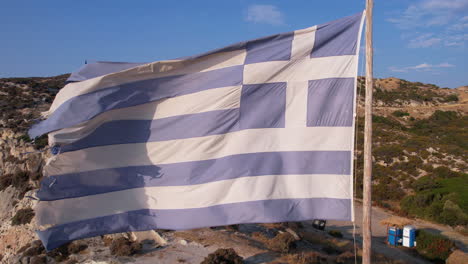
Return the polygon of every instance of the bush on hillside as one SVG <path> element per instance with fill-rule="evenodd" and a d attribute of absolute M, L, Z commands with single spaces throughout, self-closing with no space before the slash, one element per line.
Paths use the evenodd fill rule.
<path fill-rule="evenodd" d="M 374 179 L 378 179 L 380 181 L 385 181 L 385 179 L 390 179 L 393 177 L 399 176 L 398 175 L 397 171 L 396 171 L 390 167 L 386 166 L 383 166 L 379 164 L 373 164 L 372 174 Z"/>
<path fill-rule="evenodd" d="M 243 258 L 238 255 L 235 251 L 235 250 L 231 248 L 227 249 L 219 248 L 221 249 L 218 249 L 214 252 L 208 255 L 200 264 L 240 264 L 244 263 Z"/>
<path fill-rule="evenodd" d="M 423 163 L 423 162 L 420 157 L 414 156 L 408 156 L 408 161 L 404 161 L 396 163 L 391 166 L 392 169 L 396 170 L 400 170 L 406 172 L 406 173 L 414 176 L 418 176 L 419 174 L 418 168 L 422 167 Z"/>
<path fill-rule="evenodd" d="M 417 232 L 416 243 L 417 241 L 416 248 L 417 252 L 422 256 L 427 259 L 434 262 L 439 263 L 445 263 L 445 261 L 448 257 L 452 251 L 454 247 L 454 243 L 450 240 L 440 235 L 433 234 L 428 232 L 424 230 L 420 230 Z"/>
<path fill-rule="evenodd" d="M 443 102 L 458 102 L 459 100 L 458 96 L 454 94 L 452 94 L 444 98 Z"/>
<path fill-rule="evenodd" d="M 468 215 L 463 212 L 463 211 L 457 204 L 450 200 L 446 200 L 443 207 L 441 212 L 438 218 L 439 222 L 441 222 L 452 226 L 456 226 L 459 225 L 464 226 L 468 224 Z"/>
<path fill-rule="evenodd" d="M 398 110 L 396 111 L 395 111 L 391 114 L 394 115 L 396 117 L 402 117 L 411 115 L 407 112 Z"/>
<path fill-rule="evenodd" d="M 373 154 L 375 161 L 373 168 L 373 192 L 374 198 L 379 200 L 381 207 L 387 199 L 400 201 L 402 213 L 453 226 L 464 223 L 468 224 L 466 217 L 468 213 L 468 193 L 465 189 L 468 183 L 468 176 L 462 172 L 468 169 L 467 165 L 462 164 L 457 160 L 468 160 L 468 129 L 468 116 L 454 111 L 443 111 L 437 110 L 430 117 L 423 119 L 415 119 L 410 117 L 411 122 L 400 122 L 402 117 L 407 116 L 405 111 L 396 111 L 387 116 L 373 115 Z M 421 101 L 428 100 L 435 103 L 445 100 L 454 100 L 456 98 L 438 94 L 429 84 L 423 84 L 424 88 L 416 87 L 419 85 L 402 80 L 401 89 L 390 91 L 376 89 L 375 98 L 382 101 L 388 105 L 403 104 L 410 100 Z M 359 119 L 356 128 L 357 141 L 356 178 L 356 197 L 362 197 L 362 185 L 363 164 L 362 159 L 364 119 Z M 415 180 L 422 172 L 426 172 L 427 176 Z M 405 192 L 412 188 L 415 192 L 410 195 Z M 383 161 L 390 166 L 379 165 L 378 161 Z M 435 151 L 427 151 L 430 146 Z M 458 167 L 459 172 L 451 170 Z M 434 168 L 432 164 L 437 164 L 438 168 Z"/>
<path fill-rule="evenodd" d="M 398 200 L 402 199 L 405 195 L 405 193 L 401 188 L 400 184 L 396 181 L 392 180 L 390 184 L 384 183 L 382 182 L 377 184 L 372 187 L 372 193 L 373 199 L 377 201 L 390 200 Z"/>
<path fill-rule="evenodd" d="M 425 136 L 414 136 L 410 137 L 404 141 L 403 145 L 408 152 L 413 152 L 420 153 L 421 151 L 425 151 L 428 147 L 428 143 L 430 140 L 430 138 Z"/>
<path fill-rule="evenodd" d="M 382 116 L 374 115 L 372 117 L 372 122 L 378 124 L 382 124 L 386 125 L 390 128 L 398 129 L 403 130 L 407 130 L 405 129 L 407 128 L 397 121 L 391 118 Z"/>
<path fill-rule="evenodd" d="M 436 168 L 432 171 L 433 175 L 439 178 L 448 178 L 461 177 L 462 175 L 463 174 L 455 171 L 454 171 L 447 167 L 443 166 L 440 166 Z"/>
<path fill-rule="evenodd" d="M 468 225 L 468 214 L 457 204 L 458 196 L 456 193 L 445 194 L 437 193 L 438 188 L 419 192 L 414 195 L 408 196 L 402 199 L 400 204 L 402 211 L 408 214 L 408 215 L 417 216 L 451 226 L 464 225 Z"/>
<path fill-rule="evenodd" d="M 30 223 L 35 214 L 33 210 L 34 209 L 28 208 L 24 208 L 26 209 L 22 209 L 18 210 L 14 217 L 11 219 L 13 227 L 15 225 L 21 225 Z"/>
<path fill-rule="evenodd" d="M 419 178 L 419 179 L 412 183 L 412 188 L 417 192 L 421 191 L 426 190 L 434 189 L 440 187 L 440 183 L 438 183 L 433 177 L 427 176 L 426 176 Z"/>
<path fill-rule="evenodd" d="M 378 147 L 373 150 L 373 155 L 377 156 L 376 157 L 376 160 L 383 160 L 388 164 L 392 163 L 394 157 L 398 157 L 403 155 L 403 149 L 400 145 L 394 144 L 386 144 L 388 145 L 383 145 Z"/>

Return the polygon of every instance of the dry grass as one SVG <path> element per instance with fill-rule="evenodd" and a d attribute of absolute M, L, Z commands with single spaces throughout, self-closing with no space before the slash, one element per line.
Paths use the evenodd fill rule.
<path fill-rule="evenodd" d="M 273 238 L 269 238 L 267 237 L 263 234 L 259 232 L 257 232 L 252 234 L 252 238 L 261 242 L 269 249 L 276 252 L 283 253 L 289 253 L 294 247 L 295 249 L 295 240 L 294 236 L 287 232 L 279 233 Z"/>
<path fill-rule="evenodd" d="M 112 255 L 121 256 L 130 256 L 135 254 L 139 251 L 140 251 L 142 247 L 141 243 L 135 242 L 133 242 L 123 237 L 120 237 L 120 238 L 113 240 L 110 246 L 110 250 Z"/>
<path fill-rule="evenodd" d="M 408 219 L 396 216 L 391 216 L 391 217 L 381 220 L 380 223 L 382 225 L 392 226 L 401 227 L 412 224 L 412 221 Z"/>

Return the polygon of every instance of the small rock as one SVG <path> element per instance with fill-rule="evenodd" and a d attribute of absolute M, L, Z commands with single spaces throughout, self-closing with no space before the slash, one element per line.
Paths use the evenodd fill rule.
<path fill-rule="evenodd" d="M 31 258 L 29 264 L 46 264 L 47 262 L 47 257 L 45 256 L 34 256 L 32 257 Z"/>
<path fill-rule="evenodd" d="M 301 239 L 300 237 L 295 231 L 290 228 L 286 228 L 286 231 L 293 236 L 296 241 L 300 240 Z"/>
<path fill-rule="evenodd" d="M 289 253 L 291 249 L 295 247 L 295 238 L 290 233 L 286 232 L 277 234 L 274 238 L 273 238 L 266 241 L 267 247 L 274 251 L 282 253 Z"/>
<path fill-rule="evenodd" d="M 131 235 L 132 240 L 142 243 L 144 243 L 144 241 L 153 241 L 159 246 L 163 246 L 167 244 L 167 241 L 162 237 L 156 231 L 152 230 L 147 230 L 149 231 L 132 232 Z"/>
<path fill-rule="evenodd" d="M 35 256 L 39 255 L 44 252 L 45 248 L 44 248 L 41 243 L 39 246 L 32 246 L 24 251 L 24 256 Z"/>
<path fill-rule="evenodd" d="M 200 264 L 240 264 L 244 263 L 243 258 L 238 255 L 235 251 L 234 249 L 230 248 L 228 249 L 219 249 L 212 253 L 207 256 Z"/>
<path fill-rule="evenodd" d="M 39 247 L 43 246 L 41 241 L 39 240 L 35 240 L 31 242 L 31 246 L 34 247 Z"/>
<path fill-rule="evenodd" d="M 27 256 L 23 257 L 22 257 L 19 262 L 21 263 L 19 264 L 29 264 L 30 260 L 31 257 Z"/>
<path fill-rule="evenodd" d="M 186 240 L 181 240 L 178 242 L 182 245 L 186 246 L 188 243 Z"/>

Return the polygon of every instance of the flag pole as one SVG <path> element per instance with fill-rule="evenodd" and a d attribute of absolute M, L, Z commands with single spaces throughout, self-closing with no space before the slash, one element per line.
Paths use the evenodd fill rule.
<path fill-rule="evenodd" d="M 365 117 L 364 140 L 364 158 L 363 191 L 363 221 L 362 226 L 363 243 L 362 264 L 371 264 L 371 211 L 372 207 L 371 198 L 372 159 L 372 104 L 373 82 L 373 59 L 372 36 L 372 22 L 373 0 L 366 0 L 366 29 L 365 33 L 366 45 L 366 78 Z"/>

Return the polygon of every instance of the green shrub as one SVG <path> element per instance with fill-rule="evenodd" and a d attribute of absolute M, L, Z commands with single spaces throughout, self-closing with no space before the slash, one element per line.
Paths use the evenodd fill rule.
<path fill-rule="evenodd" d="M 403 143 L 404 148 L 408 151 L 411 152 L 415 152 L 417 153 L 427 149 L 425 148 L 428 148 L 428 142 L 430 142 L 430 138 L 425 136 L 413 136 L 409 138 Z"/>
<path fill-rule="evenodd" d="M 392 162 L 394 157 L 398 157 L 403 155 L 403 148 L 399 145 L 393 144 L 391 145 L 385 145 L 378 147 L 373 150 L 373 154 L 376 156 L 377 160 L 383 160 L 388 164 Z"/>
<path fill-rule="evenodd" d="M 401 189 L 399 182 L 393 180 L 392 179 L 390 183 L 387 183 L 381 182 L 378 184 L 373 186 L 372 190 L 372 194 L 373 198 L 374 199 L 378 201 L 389 200 L 399 200 L 405 196 L 405 192 Z"/>
<path fill-rule="evenodd" d="M 464 212 L 468 214 L 468 193 L 466 190 L 466 186 L 468 186 L 468 174 L 461 173 L 463 174 L 459 177 L 450 178 L 444 179 L 438 179 L 438 181 L 441 185 L 441 187 L 432 191 L 436 193 L 447 196 L 447 198 L 457 203 Z"/>
<path fill-rule="evenodd" d="M 456 226 L 459 225 L 464 226 L 468 224 L 468 215 L 464 213 L 460 207 L 455 203 L 450 200 L 446 200 L 443 207 L 441 212 L 439 216 L 438 214 L 439 222 L 441 222 L 452 226 Z"/>
<path fill-rule="evenodd" d="M 427 159 L 431 154 L 430 152 L 425 149 L 420 149 L 419 152 L 419 156 L 424 159 Z"/>
<path fill-rule="evenodd" d="M 433 170 L 433 175 L 439 178 L 450 178 L 457 177 L 461 176 L 462 173 L 457 172 L 453 171 L 449 168 L 444 166 L 439 166 Z"/>
<path fill-rule="evenodd" d="M 334 237 L 341 238 L 343 237 L 343 233 L 342 235 L 341 231 L 337 230 L 330 230 L 329 229 L 328 234 Z"/>
<path fill-rule="evenodd" d="M 373 164 L 373 168 L 372 172 L 374 180 L 375 179 L 377 179 L 381 182 L 387 180 L 385 179 L 390 179 L 390 181 L 392 177 L 396 177 L 398 174 L 395 170 L 389 167 L 383 166 L 379 164 Z"/>
<path fill-rule="evenodd" d="M 411 115 L 407 112 L 402 111 L 398 110 L 396 111 L 395 111 L 391 114 L 394 115 L 396 117 L 401 117 L 407 116 Z"/>
<path fill-rule="evenodd" d="M 448 257 L 452 251 L 452 248 L 454 248 L 454 243 L 450 240 L 440 235 L 433 234 L 428 232 L 424 230 L 420 230 L 417 232 L 416 243 L 417 241 L 416 248 L 417 252 L 422 256 L 427 259 L 434 262 L 439 263 L 445 263 L 445 261 Z"/>
<path fill-rule="evenodd" d="M 48 136 L 46 135 L 42 135 L 44 136 L 39 137 L 34 140 L 34 147 L 37 149 L 41 149 L 48 145 Z"/>
<path fill-rule="evenodd" d="M 399 162 L 392 165 L 392 169 L 397 170 L 401 170 L 409 174 L 414 176 L 418 176 L 419 174 L 418 167 L 421 167 L 423 163 L 421 159 L 419 157 L 415 156 L 409 156 L 407 161 L 403 162 Z"/>
<path fill-rule="evenodd" d="M 26 134 L 20 136 L 16 139 L 21 140 L 23 140 L 25 142 L 30 142 L 32 141 L 28 135 Z"/>
<path fill-rule="evenodd" d="M 459 100 L 458 96 L 454 94 L 452 94 L 450 95 L 445 98 L 444 98 L 443 102 L 458 102 Z"/>
<path fill-rule="evenodd" d="M 463 116 L 454 111 L 444 111 L 436 110 L 430 118 L 415 121 L 409 131 L 416 135 L 426 137 L 430 139 L 431 145 L 436 145 L 441 148 L 442 151 L 456 155 L 466 155 L 466 151 L 468 150 L 468 142 L 466 139 L 468 136 L 468 132 L 465 127 L 468 127 L 468 116 Z"/>
<path fill-rule="evenodd" d="M 423 164 L 421 168 L 422 169 L 427 172 L 432 172 L 434 169 L 435 168 L 431 165 L 427 164 Z"/>
<path fill-rule="evenodd" d="M 425 176 L 420 178 L 414 182 L 413 183 L 411 187 L 416 191 L 418 192 L 420 191 L 433 189 L 437 188 L 441 186 L 435 179 L 429 176 Z"/>
<path fill-rule="evenodd" d="M 372 122 L 376 124 L 382 124 L 386 125 L 391 128 L 397 128 L 401 130 L 405 130 L 406 129 L 402 124 L 395 120 L 387 117 L 374 115 L 372 117 Z"/>
<path fill-rule="evenodd" d="M 444 224 L 453 226 L 460 225 L 468 225 L 468 202 L 466 189 L 467 184 L 467 175 L 461 177 L 442 179 L 435 179 L 429 176 L 425 176 L 414 182 L 411 186 L 416 192 L 416 194 L 403 198 L 400 203 L 402 211 L 413 216 L 417 216 Z"/>

